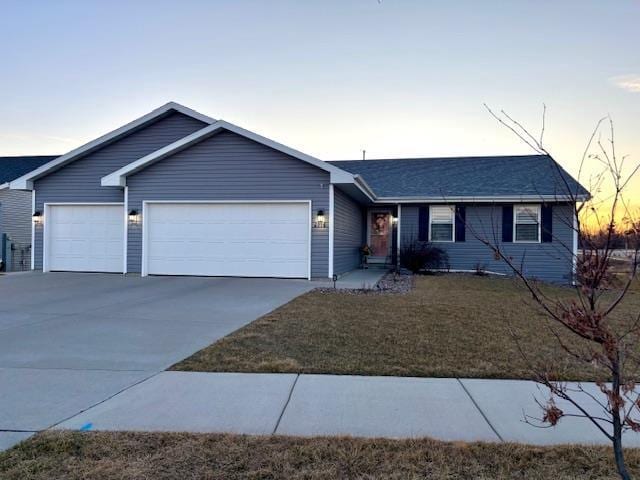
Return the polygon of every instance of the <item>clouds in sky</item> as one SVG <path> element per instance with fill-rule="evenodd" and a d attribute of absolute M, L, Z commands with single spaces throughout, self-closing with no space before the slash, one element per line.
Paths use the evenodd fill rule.
<path fill-rule="evenodd" d="M 628 75 L 624 75 L 613 77 L 609 80 L 616 86 L 630 92 L 640 93 L 640 74 L 630 74 Z"/>

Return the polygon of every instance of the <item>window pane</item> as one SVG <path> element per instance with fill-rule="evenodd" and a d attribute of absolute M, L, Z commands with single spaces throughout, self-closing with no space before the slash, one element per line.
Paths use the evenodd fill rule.
<path fill-rule="evenodd" d="M 454 211 L 452 206 L 435 206 L 431 208 L 431 223 L 452 223 L 453 219 Z"/>
<path fill-rule="evenodd" d="M 529 223 L 527 224 L 535 223 L 539 223 L 538 214 L 538 208 L 534 206 L 517 206 L 516 209 L 516 223 Z"/>
<path fill-rule="evenodd" d="M 516 241 L 538 241 L 538 223 L 534 224 L 516 224 Z"/>
<path fill-rule="evenodd" d="M 450 224 L 431 224 L 431 241 L 452 241 L 453 237 L 453 226 Z"/>

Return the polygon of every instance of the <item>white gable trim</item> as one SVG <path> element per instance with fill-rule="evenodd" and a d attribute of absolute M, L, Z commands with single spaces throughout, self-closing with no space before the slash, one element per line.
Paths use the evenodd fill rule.
<path fill-rule="evenodd" d="M 9 188 L 10 183 L 9 182 L 5 182 L 7 183 L 0 184 L 0 190 L 2 190 L 8 188 Z"/>
<path fill-rule="evenodd" d="M 355 183 L 355 176 L 339 168 L 325 162 L 250 131 L 237 126 L 223 120 L 219 120 L 209 126 L 202 129 L 131 163 L 101 178 L 101 186 L 126 187 L 126 178 L 154 163 L 172 155 L 210 137 L 223 130 L 227 130 L 308 163 L 330 173 L 331 177 L 331 183 Z"/>
<path fill-rule="evenodd" d="M 170 111 L 176 111 L 209 124 L 215 123 L 215 119 L 209 117 L 177 103 L 170 102 L 139 118 L 88 143 L 65 154 L 10 182 L 10 188 L 24 190 L 33 190 L 33 181 L 69 163 L 81 155 L 91 151 L 108 142 L 118 137 L 125 135 L 129 132 L 160 116 L 165 114 Z"/>

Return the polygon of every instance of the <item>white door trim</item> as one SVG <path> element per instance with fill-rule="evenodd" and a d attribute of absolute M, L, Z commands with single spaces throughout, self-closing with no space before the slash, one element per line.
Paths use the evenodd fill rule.
<path fill-rule="evenodd" d="M 48 266 L 49 242 L 47 228 L 48 220 L 50 212 L 50 207 L 55 206 L 124 206 L 124 202 L 46 202 L 43 204 L 44 208 L 43 233 L 43 272 L 48 272 L 49 270 Z M 33 245 L 31 250 L 34 250 Z"/>
<path fill-rule="evenodd" d="M 308 270 L 307 279 L 311 281 L 311 264 L 312 260 L 311 256 L 312 252 L 311 246 L 312 236 L 312 200 L 143 200 L 142 205 L 142 255 L 141 276 L 148 276 L 148 225 L 147 221 L 148 213 L 148 206 L 151 204 L 304 204 L 308 205 L 309 218 L 308 219 Z"/>

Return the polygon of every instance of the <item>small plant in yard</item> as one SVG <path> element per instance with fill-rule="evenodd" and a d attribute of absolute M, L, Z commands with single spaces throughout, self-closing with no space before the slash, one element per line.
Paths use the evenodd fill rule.
<path fill-rule="evenodd" d="M 487 276 L 488 274 L 486 271 L 486 266 L 484 265 L 479 262 L 475 264 L 474 269 L 474 274 L 477 276 Z"/>
<path fill-rule="evenodd" d="M 637 240 L 629 243 L 636 246 L 624 267 L 613 273 L 612 269 L 618 218 L 623 217 L 632 225 L 638 225 L 638 219 L 630 210 L 625 194 L 630 182 L 640 168 L 640 164 L 632 166 L 625 165 L 626 157 L 618 158 L 615 148 L 613 124 L 609 118 L 608 142 L 594 141 L 601 128 L 603 119 L 598 123 L 584 152 L 580 166 L 581 173 L 586 159 L 592 159 L 604 169 L 594 177 L 591 187 L 592 192 L 612 191 L 607 198 L 597 201 L 592 198 L 579 204 L 578 192 L 569 187 L 561 171 L 550 171 L 550 175 L 558 176 L 564 181 L 557 187 L 571 197 L 572 218 L 566 219 L 581 247 L 577 253 L 574 245 L 564 245 L 561 239 L 553 238 L 560 248 L 573 259 L 575 267 L 575 285 L 569 298 L 554 298 L 548 295 L 543 287 L 528 276 L 523 267 L 505 251 L 501 243 L 482 234 L 474 233 L 477 239 L 493 250 L 495 256 L 504 261 L 529 292 L 533 301 L 550 321 L 547 326 L 567 356 L 592 368 L 600 378 L 596 383 L 600 395 L 585 390 L 579 383 L 574 387 L 554 379 L 554 371 L 559 364 L 540 366 L 528 358 L 535 380 L 549 389 L 550 397 L 546 403 L 540 402 L 543 412 L 541 421 L 553 427 L 566 416 L 583 418 L 590 422 L 611 442 L 618 473 L 622 479 L 630 479 L 622 443 L 623 431 L 640 432 L 640 394 L 636 391 L 640 381 L 640 360 L 638 349 L 640 341 L 640 312 L 634 312 L 627 323 L 617 322 L 614 315 L 637 279 L 639 256 Z M 539 154 L 550 155 L 542 144 L 544 129 L 544 113 L 541 134 L 536 138 L 503 111 L 499 116 L 486 107 L 493 116 Z M 585 234 L 580 222 L 589 215 L 603 234 L 596 238 Z M 558 398 L 573 406 L 577 413 L 567 413 L 557 405 Z M 602 412 L 596 413 L 586 407 L 585 401 L 596 402 Z M 579 344 L 568 342 L 562 334 L 581 340 Z M 526 339 L 516 339 L 520 346 Z M 598 152 L 588 155 L 593 147 Z"/>
<path fill-rule="evenodd" d="M 426 242 L 410 241 L 401 247 L 400 252 L 400 265 L 415 274 L 423 270 L 434 270 L 445 269 L 449 267 L 448 254 L 443 250 L 433 246 Z"/>

